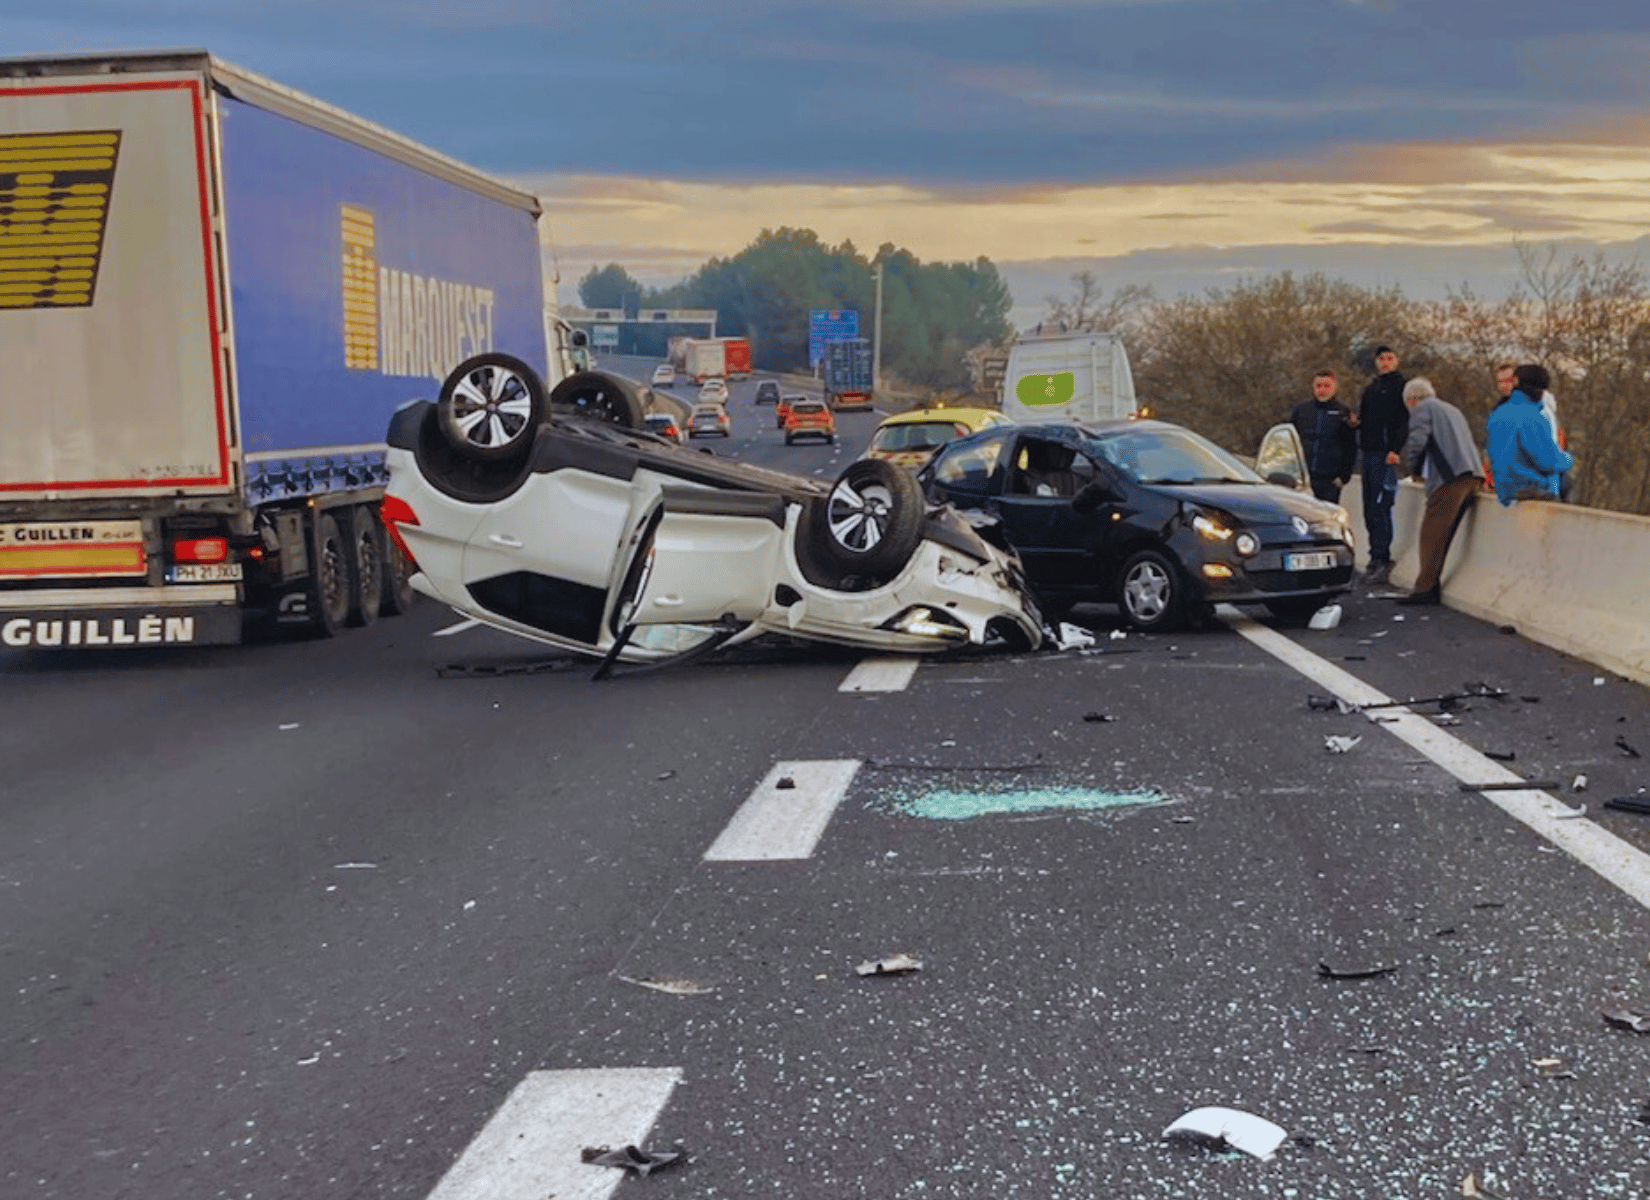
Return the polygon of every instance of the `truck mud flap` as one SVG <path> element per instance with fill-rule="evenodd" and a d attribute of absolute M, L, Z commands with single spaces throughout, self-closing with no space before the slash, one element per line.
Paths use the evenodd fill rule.
<path fill-rule="evenodd" d="M 157 611 L 138 607 L 127 608 L 20 611 L 0 613 L 0 649 L 117 649 L 185 645 L 228 645 L 242 642 L 242 615 L 239 607 L 224 605 L 185 607 L 167 605 Z"/>

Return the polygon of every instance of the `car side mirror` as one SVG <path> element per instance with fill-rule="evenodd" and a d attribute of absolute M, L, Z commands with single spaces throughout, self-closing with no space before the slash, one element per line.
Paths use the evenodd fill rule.
<path fill-rule="evenodd" d="M 1104 504 L 1120 501 L 1123 497 L 1111 484 L 1103 480 L 1095 480 L 1078 491 L 1071 501 L 1073 509 L 1081 514 L 1091 513 Z"/>

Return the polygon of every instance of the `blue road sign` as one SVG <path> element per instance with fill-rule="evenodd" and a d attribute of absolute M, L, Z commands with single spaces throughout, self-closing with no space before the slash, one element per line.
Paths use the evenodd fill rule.
<path fill-rule="evenodd" d="M 859 323 L 857 310 L 809 310 L 809 347 L 810 365 L 817 366 L 824 353 L 823 346 L 828 341 L 852 339 L 859 337 Z"/>

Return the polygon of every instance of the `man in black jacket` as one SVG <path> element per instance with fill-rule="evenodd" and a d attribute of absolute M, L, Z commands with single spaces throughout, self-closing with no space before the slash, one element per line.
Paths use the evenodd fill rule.
<path fill-rule="evenodd" d="M 1385 584 L 1392 569 L 1391 545 L 1393 534 L 1392 511 L 1397 489 L 1397 466 L 1408 435 L 1409 410 L 1403 399 L 1404 377 L 1398 372 L 1399 357 L 1389 346 L 1378 346 L 1375 359 L 1378 375 L 1363 389 L 1358 417 L 1358 433 L 1361 456 L 1363 510 L 1369 545 L 1367 583 Z"/>
<path fill-rule="evenodd" d="M 1338 380 L 1331 370 L 1318 371 L 1312 382 L 1313 398 L 1296 406 L 1289 417 L 1301 439 L 1313 493 L 1318 499 L 1339 503 L 1342 487 L 1350 480 L 1357 461 L 1357 442 L 1351 410 L 1337 398 Z"/>

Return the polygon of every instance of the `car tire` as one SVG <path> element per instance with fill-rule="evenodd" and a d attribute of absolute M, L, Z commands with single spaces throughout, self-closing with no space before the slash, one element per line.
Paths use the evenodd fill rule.
<path fill-rule="evenodd" d="M 349 518 L 351 592 L 347 624 L 357 627 L 371 626 L 380 614 L 384 590 L 383 555 L 383 532 L 369 506 L 361 505 L 352 509 Z"/>
<path fill-rule="evenodd" d="M 480 462 L 499 462 L 513 458 L 529 445 L 545 412 L 546 398 L 542 381 L 530 365 L 510 355 L 490 351 L 463 361 L 447 376 L 439 392 L 437 407 L 440 429 L 448 444 L 463 457 Z"/>
<path fill-rule="evenodd" d="M 548 412 L 602 421 L 630 429 L 643 429 L 645 406 L 638 392 L 639 385 L 596 371 L 583 371 L 570 376 L 558 383 L 548 396 Z"/>
<path fill-rule="evenodd" d="M 1178 627 L 1184 616 L 1187 588 L 1183 573 L 1167 556 L 1155 550 L 1142 550 L 1129 557 L 1119 574 L 1117 602 L 1126 620 L 1137 629 L 1148 632 L 1166 631 Z"/>
<path fill-rule="evenodd" d="M 1311 615 L 1330 601 L 1323 597 L 1284 597 L 1263 602 L 1266 608 L 1273 616 L 1287 622 L 1303 622 L 1309 619 Z"/>
<path fill-rule="evenodd" d="M 881 460 L 857 460 L 841 473 L 828 495 L 812 505 L 809 536 L 822 555 L 844 576 L 889 578 L 903 568 L 920 541 L 925 502 L 913 476 Z"/>
<path fill-rule="evenodd" d="M 333 637 L 342 632 L 350 614 L 353 589 L 350 566 L 350 545 L 335 514 L 326 511 L 317 518 L 314 544 L 315 558 L 311 589 L 316 624 L 324 636 Z"/>

